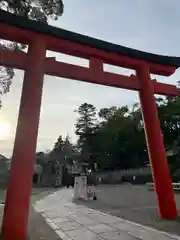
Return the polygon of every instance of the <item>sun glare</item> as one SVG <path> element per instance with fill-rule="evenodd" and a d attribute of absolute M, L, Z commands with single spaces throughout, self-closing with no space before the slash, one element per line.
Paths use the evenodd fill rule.
<path fill-rule="evenodd" d="M 7 122 L 0 122 L 0 140 L 6 140 L 8 136 L 10 133 L 10 124 Z"/>

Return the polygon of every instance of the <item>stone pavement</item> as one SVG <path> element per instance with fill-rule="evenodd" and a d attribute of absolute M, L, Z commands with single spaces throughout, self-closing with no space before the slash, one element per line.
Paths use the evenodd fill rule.
<path fill-rule="evenodd" d="M 72 189 L 62 189 L 52 194 L 37 202 L 34 206 L 35 210 L 41 213 L 44 218 L 51 228 L 58 234 L 61 239 L 66 240 L 129 240 L 141 239 L 142 240 L 161 240 L 180 239 L 180 237 L 137 224 L 108 214 L 103 213 L 99 211 L 90 209 L 82 205 L 77 205 L 72 202 Z"/>
<path fill-rule="evenodd" d="M 30 213 L 28 227 L 28 235 L 27 239 L 30 240 L 58 240 L 61 238 L 56 233 L 47 223 L 40 213 L 36 212 L 32 206 L 30 209 Z M 32 204 L 41 199 L 47 196 L 55 191 L 55 189 L 54 188 L 50 189 L 39 189 L 35 188 L 37 189 L 32 189 L 32 193 L 31 202 Z M 4 205 L 0 204 L 0 229 L 1 227 L 2 217 L 3 215 Z M 0 200 L 3 201 L 5 200 L 5 192 L 2 190 L 0 190 Z"/>

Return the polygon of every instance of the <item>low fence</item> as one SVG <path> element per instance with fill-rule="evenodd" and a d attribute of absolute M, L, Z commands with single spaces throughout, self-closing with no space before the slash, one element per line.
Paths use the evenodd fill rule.
<path fill-rule="evenodd" d="M 180 191 L 180 183 L 172 183 L 173 189 L 173 190 L 178 191 Z M 150 182 L 145 184 L 147 185 L 147 186 L 149 190 L 154 190 L 154 183 Z"/>

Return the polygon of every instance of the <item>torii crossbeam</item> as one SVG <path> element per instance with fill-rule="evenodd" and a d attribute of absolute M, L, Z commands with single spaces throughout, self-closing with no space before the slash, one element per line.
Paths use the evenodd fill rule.
<path fill-rule="evenodd" d="M 14 41 L 28 45 L 28 52 L 12 51 L 0 49 L 0 65 L 21 69 L 25 71 L 18 121 L 13 153 L 8 187 L 3 219 L 2 234 L 5 240 L 10 240 L 15 239 L 22 240 L 26 239 L 27 224 L 31 191 L 32 178 L 34 167 L 39 119 L 43 84 L 43 78 L 44 74 L 66 78 L 114 87 L 139 91 L 142 112 L 144 123 L 146 139 L 158 204 L 158 210 L 160 217 L 171 219 L 177 217 L 177 211 L 163 142 L 154 94 L 159 94 L 173 96 L 177 96 L 178 92 L 175 86 L 158 82 L 150 79 L 150 73 L 166 76 L 173 74 L 180 65 L 180 58 L 163 56 L 143 52 L 120 46 L 78 34 L 50 26 L 10 14 L 4 11 L 0 10 L 0 38 L 7 40 Z M 84 58 L 89 60 L 89 67 L 87 68 L 56 61 L 55 58 L 46 58 L 46 50 L 49 50 Z M 136 70 L 136 74 L 129 77 L 117 74 L 104 72 L 103 67 L 104 62 L 105 63 Z"/>

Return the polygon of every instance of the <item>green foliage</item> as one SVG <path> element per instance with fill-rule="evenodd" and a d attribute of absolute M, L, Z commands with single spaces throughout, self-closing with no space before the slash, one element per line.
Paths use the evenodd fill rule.
<path fill-rule="evenodd" d="M 60 135 L 57 140 L 55 144 L 54 145 L 53 151 L 56 152 L 61 152 L 63 148 L 64 142 L 62 138 L 62 135 Z"/>
<path fill-rule="evenodd" d="M 79 116 L 77 119 L 76 126 L 75 124 L 76 132 L 77 136 L 79 137 L 78 142 L 78 146 L 81 151 L 82 155 L 83 155 L 84 161 L 86 161 L 90 159 L 93 152 L 92 148 L 93 144 L 94 135 L 96 131 L 96 126 L 97 122 L 96 115 L 96 109 L 93 105 L 85 103 L 80 106 L 79 107 L 76 111 L 77 112 Z"/>
<path fill-rule="evenodd" d="M 97 162 L 100 168 L 112 168 L 110 169 L 120 168 L 125 169 L 133 167 L 141 166 L 147 162 L 147 154 L 145 144 L 145 140 L 143 131 L 140 111 L 138 105 L 135 105 L 131 111 L 129 110 L 127 106 L 117 107 L 104 108 L 99 111 L 98 115 L 101 120 L 97 122 L 96 113 L 96 108 L 90 104 L 85 103 L 80 106 L 78 110 L 79 117 L 76 124 L 76 133 L 79 137 L 78 141 L 80 145 L 81 152 L 84 157 L 83 161 L 89 161 L 90 163 Z"/>
<path fill-rule="evenodd" d="M 109 169 L 109 167 L 113 169 L 118 168 L 126 169 L 140 166 L 146 163 L 147 159 L 143 156 L 146 155 L 145 148 L 146 150 L 145 144 L 145 140 L 144 136 L 143 129 L 139 127 L 140 125 L 140 118 L 138 119 L 134 116 L 136 116 L 135 112 L 130 111 L 126 106 L 120 108 L 116 108 L 112 115 L 107 120 L 101 124 L 100 134 L 99 135 L 101 139 L 101 151 L 104 156 L 98 159 L 98 163 L 102 166 L 106 167 L 105 164 Z M 138 116 L 138 109 L 137 114 Z"/>
<path fill-rule="evenodd" d="M 27 17 L 27 18 L 42 22 L 47 23 L 49 17 L 55 19 L 53 20 L 57 20 L 59 16 L 61 16 L 63 12 L 64 8 L 63 1 L 61 0 L 0 0 L 0 9 L 2 9 L 17 15 Z M 10 86 L 12 82 L 12 78 L 14 77 L 14 73 L 13 69 L 0 66 L 0 110 L 1 108 L 1 99 L 2 95 L 7 93 L 10 89 Z M 25 48 L 25 46 L 21 44 L 4 41 L 0 41 L 0 48 L 9 49 L 14 51 L 21 50 Z"/>
<path fill-rule="evenodd" d="M 77 112 L 79 115 L 76 125 L 76 133 L 78 137 L 79 148 L 83 157 L 82 160 L 91 163 L 96 162 L 101 169 L 122 169 L 137 168 L 145 166 L 148 162 L 148 157 L 144 132 L 142 116 L 139 104 L 135 103 L 130 110 L 127 106 L 117 107 L 103 108 L 97 113 L 96 109 L 93 105 L 84 103 L 80 106 Z M 169 162 L 172 174 L 178 169 L 180 168 L 180 93 L 176 98 L 158 98 L 156 99 L 161 127 L 164 138 L 165 148 L 168 149 L 173 149 L 174 155 L 173 157 L 169 158 Z M 97 121 L 96 114 L 99 116 Z"/>
<path fill-rule="evenodd" d="M 37 152 L 36 155 L 36 164 L 38 164 L 42 166 L 43 166 L 43 164 L 47 162 L 47 160 L 46 156 L 44 152 Z"/>
<path fill-rule="evenodd" d="M 178 137 L 180 133 L 180 92 L 179 94 L 176 98 L 172 99 L 167 99 L 161 102 L 158 106 L 159 117 L 163 134 L 166 147 L 167 148 L 172 148 L 173 142 L 178 139 Z"/>
<path fill-rule="evenodd" d="M 50 153 L 51 158 L 52 156 L 52 160 L 67 161 L 65 160 L 69 161 L 69 159 L 71 159 L 73 154 L 75 153 L 75 148 L 71 142 L 69 137 L 68 134 L 64 140 L 61 135 L 60 135 L 54 145 L 54 147 L 52 151 Z M 71 160 L 70 161 L 71 163 Z"/>
<path fill-rule="evenodd" d="M 17 0 L 19 1 L 11 0 L 0 0 L 0 8 L 17 15 L 26 17 L 35 20 L 45 22 L 47 22 L 48 17 L 52 17 L 52 18 L 57 20 L 58 16 L 62 15 L 64 7 L 63 4 L 62 0 Z"/>
<path fill-rule="evenodd" d="M 64 141 L 62 150 L 64 154 L 66 157 L 66 159 L 71 157 L 71 156 L 75 151 L 75 149 L 73 145 L 70 140 L 69 136 L 67 135 Z"/>
<path fill-rule="evenodd" d="M 80 105 L 78 109 L 76 111 L 79 115 L 79 117 L 75 126 L 76 128 L 76 134 L 79 136 L 85 136 L 83 135 L 91 131 L 92 132 L 95 126 L 96 120 L 96 109 L 93 105 L 85 103 L 81 105 Z"/>

